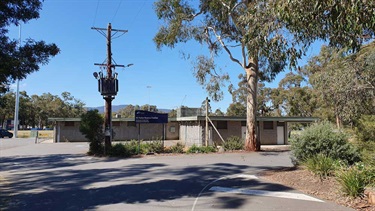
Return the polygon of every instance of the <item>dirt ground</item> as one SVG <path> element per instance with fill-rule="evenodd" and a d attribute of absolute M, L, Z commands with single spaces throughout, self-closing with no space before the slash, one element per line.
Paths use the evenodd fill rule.
<path fill-rule="evenodd" d="M 358 210 L 369 211 L 375 211 L 375 205 L 369 204 L 366 196 L 359 198 L 353 199 L 344 195 L 340 190 L 340 187 L 335 178 L 331 178 L 325 179 L 321 181 L 320 178 L 314 175 L 306 169 L 300 168 L 285 168 L 285 169 L 273 171 L 268 171 L 259 176 L 266 180 L 279 183 L 293 188 L 298 190 L 302 192 L 316 197 L 320 199 L 334 202 L 338 204 Z"/>

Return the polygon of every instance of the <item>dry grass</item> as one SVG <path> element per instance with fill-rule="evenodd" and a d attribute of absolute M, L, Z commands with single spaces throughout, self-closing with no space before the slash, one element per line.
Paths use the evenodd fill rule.
<path fill-rule="evenodd" d="M 53 130 L 39 130 L 38 133 L 38 137 L 41 138 L 53 138 Z M 21 138 L 27 138 L 31 137 L 31 130 L 19 130 L 18 133 L 18 137 Z"/>

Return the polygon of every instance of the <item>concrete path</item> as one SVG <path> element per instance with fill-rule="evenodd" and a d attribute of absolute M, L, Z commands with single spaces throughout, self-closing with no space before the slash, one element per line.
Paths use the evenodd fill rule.
<path fill-rule="evenodd" d="M 0 139 L 0 174 L 2 178 L 0 186 L 0 209 L 19 210 L 226 210 L 230 209 L 241 210 L 351 210 L 332 203 L 323 201 L 301 193 L 291 188 L 259 179 L 255 176 L 265 170 L 291 166 L 289 152 L 285 151 L 278 152 L 272 151 L 252 153 L 197 154 L 181 155 L 168 155 L 146 156 L 141 158 L 121 159 L 89 157 L 84 154 L 88 149 L 88 143 L 47 143 L 35 144 L 30 140 L 12 140 Z"/>

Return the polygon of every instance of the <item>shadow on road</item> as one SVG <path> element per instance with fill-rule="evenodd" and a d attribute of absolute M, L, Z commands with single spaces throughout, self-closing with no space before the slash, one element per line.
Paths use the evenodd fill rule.
<path fill-rule="evenodd" d="M 0 209 L 19 210 L 79 210 L 94 209 L 100 206 L 125 203 L 126 204 L 144 204 L 155 201 L 162 202 L 175 199 L 190 198 L 195 199 L 204 186 L 217 179 L 224 176 L 245 173 L 251 169 L 264 170 L 275 169 L 265 166 L 252 167 L 247 165 L 237 165 L 226 163 L 218 163 L 202 166 L 173 167 L 166 164 L 151 161 L 147 164 L 131 164 L 131 159 L 126 160 L 93 158 L 81 155 L 67 155 L 51 155 L 40 157 L 11 157 L 1 158 L 1 171 L 13 171 L 8 185 L 4 182 L 0 184 L 4 196 L 10 197 L 11 203 L 1 204 Z M 257 188 L 282 191 L 291 189 L 281 185 L 266 183 L 256 180 L 248 180 L 236 178 L 225 183 L 227 184 L 239 185 L 242 187 L 251 185 L 252 188 Z M 234 195 L 230 198 L 221 196 L 217 197 L 222 202 L 219 208 L 226 209 L 240 208 L 244 202 L 242 198 Z M 216 193 L 207 191 L 204 196 L 210 196 Z M 97 168 L 98 162 L 106 167 Z M 225 179 L 214 184 L 219 186 Z"/>

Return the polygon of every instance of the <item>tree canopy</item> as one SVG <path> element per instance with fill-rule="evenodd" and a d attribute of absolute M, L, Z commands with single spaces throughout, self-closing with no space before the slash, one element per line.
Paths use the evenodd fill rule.
<path fill-rule="evenodd" d="M 48 44 L 43 41 L 36 41 L 30 38 L 21 44 L 16 40 L 11 40 L 7 35 L 8 31 L 7 27 L 14 25 L 18 25 L 22 22 L 26 23 L 30 20 L 39 18 L 39 10 L 41 10 L 42 4 L 40 0 L 21 0 L 17 1 L 11 0 L 2 0 L 0 3 L 0 75 L 0 93 L 6 93 L 8 85 L 18 79 L 25 79 L 29 74 L 39 70 L 40 66 L 48 63 L 50 58 L 58 54 L 60 51 L 56 44 Z"/>
<path fill-rule="evenodd" d="M 219 69 L 215 63 L 215 59 L 223 52 L 228 56 L 230 60 L 239 65 L 244 71 L 247 84 L 247 97 L 246 102 L 247 116 L 245 150 L 260 150 L 260 144 L 256 137 L 256 121 L 258 82 L 263 80 L 270 81 L 287 66 L 292 68 L 297 66 L 297 62 L 310 44 L 319 39 L 328 40 L 331 45 L 358 51 L 363 42 L 374 37 L 375 26 L 374 1 L 357 1 L 345 0 L 341 1 L 299 0 L 282 1 L 278 0 L 202 0 L 197 4 L 184 0 L 160 0 L 155 3 L 155 10 L 158 18 L 165 21 L 154 38 L 157 48 L 161 50 L 162 46 L 173 47 L 178 43 L 194 40 L 207 47 L 210 52 L 209 55 L 199 55 L 195 60 L 195 75 L 199 83 L 204 86 L 213 100 L 220 100 L 222 96 L 222 87 L 229 78 L 227 73 L 219 74 Z"/>

